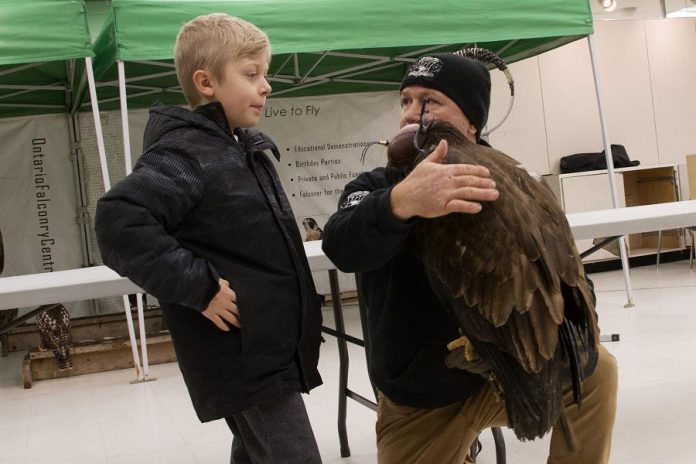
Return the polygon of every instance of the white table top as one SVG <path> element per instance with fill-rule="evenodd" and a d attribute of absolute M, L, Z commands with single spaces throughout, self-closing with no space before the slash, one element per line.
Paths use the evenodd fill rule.
<path fill-rule="evenodd" d="M 35 306 L 46 304 L 101 298 L 143 292 L 139 287 L 126 278 L 122 277 L 104 265 L 70 270 L 0 278 L 0 309 Z M 312 271 L 324 271 L 335 268 L 332 262 L 326 257 L 321 248 L 321 241 L 304 242 L 305 251 Z"/>
<path fill-rule="evenodd" d="M 143 290 L 104 265 L 95 267 L 11 277 L 0 278 L 0 309 L 35 306 L 61 302 L 67 302 L 137 293 Z M 576 239 L 612 236 L 692 226 L 696 226 L 696 200 L 569 214 L 567 217 Z M 335 267 L 322 251 L 320 240 L 303 243 L 312 271 L 325 271 Z"/>
<path fill-rule="evenodd" d="M 594 211 L 568 214 L 567 218 L 576 240 L 600 237 L 606 237 L 661 230 L 666 230 L 692 226 L 696 226 L 696 200 L 685 201 Z"/>

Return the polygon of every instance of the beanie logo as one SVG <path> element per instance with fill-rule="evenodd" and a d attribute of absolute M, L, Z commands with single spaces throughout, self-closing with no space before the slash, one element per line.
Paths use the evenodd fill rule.
<path fill-rule="evenodd" d="M 420 77 L 431 78 L 441 70 L 442 66 L 442 61 L 438 58 L 426 56 L 420 59 L 410 67 L 407 77 Z"/>

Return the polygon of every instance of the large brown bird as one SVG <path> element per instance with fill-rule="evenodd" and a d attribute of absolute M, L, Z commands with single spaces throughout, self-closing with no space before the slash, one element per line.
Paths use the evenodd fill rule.
<path fill-rule="evenodd" d="M 463 337 L 450 347 L 453 351 L 447 359 L 448 366 L 462 368 L 485 375 L 494 385 L 505 404 L 510 425 L 521 440 L 542 437 L 559 419 L 567 427 L 563 414 L 563 390 L 572 386 L 575 402 L 581 403 L 581 383 L 586 373 L 596 361 L 599 334 L 592 290 L 586 277 L 565 216 L 550 189 L 535 175 L 514 159 L 497 150 L 471 142 L 450 123 L 435 120 L 425 128 L 414 125 L 405 127 L 392 141 L 388 149 L 388 169 L 397 169 L 406 175 L 436 147 L 441 139 L 447 139 L 449 148 L 444 163 L 459 163 L 481 165 L 488 168 L 500 194 L 496 201 L 484 204 L 479 214 L 451 214 L 434 219 L 420 220 L 412 237 L 414 249 L 423 261 L 431 284 L 443 303 L 456 317 Z M 566 435 L 572 448 L 572 433 Z"/>

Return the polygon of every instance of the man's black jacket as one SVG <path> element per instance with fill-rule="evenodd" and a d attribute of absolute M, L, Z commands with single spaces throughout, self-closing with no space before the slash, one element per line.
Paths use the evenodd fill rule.
<path fill-rule="evenodd" d="M 145 134 L 144 151 L 132 174 L 117 184 L 98 201 L 95 223 L 98 242 L 104 263 L 128 278 L 158 299 L 173 339 L 178 361 L 198 416 L 203 422 L 225 417 L 286 391 L 308 391 L 322 382 L 317 370 L 321 321 L 320 307 L 297 225 L 272 163 L 262 151 L 266 149 L 278 150 L 270 139 L 253 130 L 234 131 L 238 141 L 229 131 L 220 103 L 212 103 L 193 112 L 182 108 L 159 105 L 152 108 Z M 243 328 L 223 332 L 201 314 L 219 288 L 218 277 L 225 278 L 236 293 Z"/>
<path fill-rule="evenodd" d="M 406 247 L 412 223 L 403 223 L 392 215 L 390 205 L 390 191 L 397 180 L 382 167 L 362 174 L 346 186 L 337 211 L 324 226 L 323 247 L 326 254 L 342 271 L 359 273 L 361 297 L 368 307 L 368 332 L 371 343 L 368 355 L 368 366 L 371 379 L 378 389 L 392 400 L 405 405 L 422 408 L 441 407 L 463 399 L 478 391 L 485 381 L 481 376 L 457 369 L 446 368 L 447 343 L 459 337 L 455 320 L 442 306 L 430 286 L 422 262 Z"/>

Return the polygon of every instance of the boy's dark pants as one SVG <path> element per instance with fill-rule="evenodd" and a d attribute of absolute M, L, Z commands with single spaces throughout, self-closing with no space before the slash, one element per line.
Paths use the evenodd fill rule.
<path fill-rule="evenodd" d="M 240 413 L 225 418 L 234 436 L 230 464 L 321 464 L 321 459 L 301 394 L 296 392 L 290 392 L 273 399 L 252 407 Z"/>

